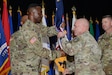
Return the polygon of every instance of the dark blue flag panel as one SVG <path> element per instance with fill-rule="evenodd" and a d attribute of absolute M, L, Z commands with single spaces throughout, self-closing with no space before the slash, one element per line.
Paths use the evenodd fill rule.
<path fill-rule="evenodd" d="M 63 21 L 63 19 L 62 19 L 64 14 L 63 1 L 64 0 L 56 0 L 56 9 L 55 20 L 55 24 L 58 30 L 60 30 L 60 26 Z"/>
<path fill-rule="evenodd" d="M 21 12 L 22 11 L 18 10 L 18 24 L 17 28 L 19 31 L 19 28 L 21 25 L 20 21 L 21 23 Z"/>
<path fill-rule="evenodd" d="M 1 18 L 0 21 L 0 69 L 2 69 L 4 67 L 5 63 L 6 61 L 7 63 L 8 55 L 8 51 L 5 37 L 4 32 L 2 25 Z"/>
<path fill-rule="evenodd" d="M 13 28 L 12 16 L 9 14 L 9 19 L 10 27 L 10 31 L 11 35 L 14 33 Z"/>
<path fill-rule="evenodd" d="M 99 23 L 96 19 L 96 33 L 95 38 L 97 42 L 100 35 L 100 32 Z"/>
<path fill-rule="evenodd" d="M 68 14 L 66 15 L 66 19 L 67 31 L 67 38 L 70 42 L 71 38 L 71 29 L 69 23 Z"/>

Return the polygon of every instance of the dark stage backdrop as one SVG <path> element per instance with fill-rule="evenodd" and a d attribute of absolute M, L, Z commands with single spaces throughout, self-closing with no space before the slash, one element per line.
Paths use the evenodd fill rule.
<path fill-rule="evenodd" d="M 63 0 L 64 4 L 64 12 L 67 13 L 68 13 L 70 21 L 71 24 L 72 15 L 72 11 L 71 9 L 74 5 L 76 8 L 76 12 L 77 18 L 78 18 L 85 16 L 88 20 L 91 16 L 93 18 L 93 22 L 96 18 L 100 21 L 101 24 L 101 18 L 103 15 L 107 15 L 108 14 L 112 15 L 112 5 L 110 1 L 112 0 Z M 28 5 L 32 3 L 36 3 L 41 4 L 42 2 L 42 0 L 8 0 L 8 8 L 11 4 L 12 8 L 12 12 L 13 11 L 12 13 L 14 26 L 14 31 L 18 30 L 16 29 L 17 27 L 16 28 L 17 24 L 17 12 L 18 6 L 19 6 L 22 12 L 22 15 L 26 14 L 26 12 Z M 45 9 L 47 10 L 45 10 L 48 20 L 48 26 L 51 26 L 52 18 L 52 14 L 53 10 L 55 13 L 55 0 L 43 0 L 45 3 Z M 0 0 L 0 7 L 1 9 L 0 14 L 2 11 L 2 0 Z"/>

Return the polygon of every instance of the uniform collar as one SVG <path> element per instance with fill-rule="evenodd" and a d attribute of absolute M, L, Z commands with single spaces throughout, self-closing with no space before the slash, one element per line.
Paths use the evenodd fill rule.
<path fill-rule="evenodd" d="M 89 34 L 89 31 L 87 31 L 82 34 L 77 37 L 81 37 L 85 35 Z"/>
<path fill-rule="evenodd" d="M 108 34 L 105 32 L 103 36 L 103 37 L 107 38 L 112 37 L 112 32 L 109 34 Z"/>

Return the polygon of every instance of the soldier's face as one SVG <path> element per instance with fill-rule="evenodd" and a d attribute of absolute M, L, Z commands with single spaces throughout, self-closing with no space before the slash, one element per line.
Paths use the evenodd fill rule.
<path fill-rule="evenodd" d="M 34 19 L 36 23 L 40 23 L 42 19 L 42 11 L 41 7 L 37 6 L 34 13 Z"/>
<path fill-rule="evenodd" d="M 74 35 L 76 36 L 80 36 L 78 35 L 82 34 L 83 30 L 84 27 L 82 26 L 80 22 L 76 22 L 74 26 Z"/>
<path fill-rule="evenodd" d="M 102 28 L 106 31 L 112 27 L 112 20 L 108 18 L 103 18 L 102 21 Z"/>

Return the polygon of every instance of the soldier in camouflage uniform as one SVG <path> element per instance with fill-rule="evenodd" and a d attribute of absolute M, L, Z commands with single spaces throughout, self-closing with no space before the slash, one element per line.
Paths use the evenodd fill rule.
<path fill-rule="evenodd" d="M 11 38 L 10 43 L 10 51 L 11 55 L 10 53 L 11 61 L 11 67 L 12 75 L 39 75 L 40 63 L 42 57 L 45 58 L 50 59 L 48 60 L 53 60 L 58 57 L 62 56 L 64 53 L 61 51 L 55 51 L 57 50 L 52 51 L 42 47 L 42 37 L 46 35 L 51 36 L 55 35 L 57 34 L 56 30 L 54 26 L 50 27 L 44 27 L 44 26 L 40 24 L 42 18 L 42 14 L 41 7 L 36 5 L 37 4 L 31 4 L 28 9 L 28 19 L 21 28 L 21 29 L 14 33 Z M 59 32 L 58 35 L 65 35 L 65 33 L 63 32 Z"/>
<path fill-rule="evenodd" d="M 74 30 L 74 35 L 77 36 L 72 39 L 74 40 L 68 41 L 67 42 L 66 38 L 62 38 L 62 45 L 63 49 L 65 52 L 66 53 L 71 56 L 73 56 L 74 54 L 75 65 L 71 64 L 72 65 L 68 64 L 70 66 L 66 67 L 66 68 L 63 74 L 66 75 L 64 74 L 75 72 L 75 75 L 105 75 L 105 74 L 102 67 L 101 60 L 100 62 L 101 57 L 102 53 L 101 55 L 101 50 L 94 38 L 89 32 L 88 29 L 89 31 L 89 24 L 88 20 L 84 18 L 79 18 L 81 19 L 77 19 L 75 23 Z"/>
<path fill-rule="evenodd" d="M 112 75 L 112 16 L 108 15 L 107 15 L 103 17 L 102 20 L 102 27 L 104 30 L 106 32 L 99 37 L 98 43 L 102 50 L 102 60 L 101 58 L 103 65 L 104 70 L 106 74 L 107 75 Z"/>

